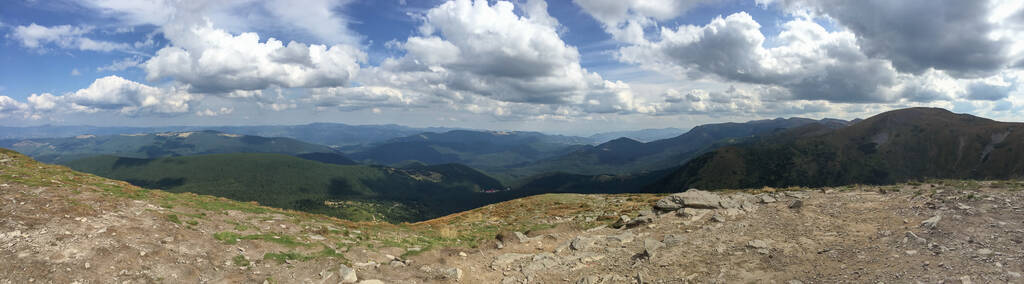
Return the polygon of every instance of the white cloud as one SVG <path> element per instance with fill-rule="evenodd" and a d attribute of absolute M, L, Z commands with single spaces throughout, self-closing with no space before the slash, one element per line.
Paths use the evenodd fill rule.
<path fill-rule="evenodd" d="M 76 68 L 73 68 L 70 73 L 71 76 L 77 76 L 81 75 L 80 71 Z"/>
<path fill-rule="evenodd" d="M 626 83 L 607 81 L 581 67 L 579 61 L 580 55 L 576 48 L 567 44 L 559 37 L 557 22 L 546 13 L 546 3 L 535 1 L 527 2 L 525 15 L 517 15 L 512 2 L 499 1 L 492 5 L 485 1 L 456 0 L 446 2 L 425 12 L 419 36 L 414 36 L 402 43 L 393 45 L 405 50 L 405 57 L 387 59 L 378 67 L 370 69 L 360 76 L 360 81 L 370 85 L 389 86 L 407 93 L 425 93 L 435 95 L 435 100 L 449 104 L 468 104 L 456 107 L 462 110 L 504 116 L 513 112 L 526 113 L 541 109 L 555 111 L 559 107 L 567 107 L 579 111 L 608 112 L 632 112 L 645 110 L 635 99 Z M 550 107 L 523 107 L 530 104 L 554 105 Z M 507 105 L 515 105 L 520 109 L 513 110 Z"/>
<path fill-rule="evenodd" d="M 188 112 L 200 100 L 201 96 L 188 93 L 175 87 L 161 88 L 154 87 L 135 82 L 116 76 L 107 76 L 96 80 L 86 88 L 81 89 L 58 96 L 47 93 L 30 95 L 27 99 L 27 103 L 25 109 L 35 116 L 46 114 L 62 114 L 75 112 L 94 113 L 104 111 L 110 111 L 132 116 L 137 115 L 166 114 L 176 114 Z"/>
<path fill-rule="evenodd" d="M 170 78 L 188 85 L 191 92 L 202 93 L 224 93 L 240 90 L 258 90 L 274 87 L 319 87 L 346 86 L 359 69 L 359 63 L 365 61 L 366 54 L 353 47 L 345 45 L 308 45 L 292 41 L 287 44 L 272 38 L 262 42 L 256 33 L 245 33 L 235 36 L 223 30 L 214 28 L 211 23 L 164 32 L 173 45 L 159 49 L 156 55 L 143 64 L 148 80 Z"/>
<path fill-rule="evenodd" d="M 995 0 L 991 1 L 929 0 L 876 1 L 812 0 L 781 0 L 781 6 L 794 13 L 811 13 L 827 16 L 857 35 L 857 41 L 867 56 L 891 60 L 894 67 L 902 72 L 921 74 L 931 68 L 946 71 L 955 77 L 971 77 L 986 76 L 1005 68 L 1024 55 L 1024 36 L 1018 23 L 1012 19 L 1013 15 L 1024 8 L 1020 1 Z"/>
<path fill-rule="evenodd" d="M 85 51 L 95 51 L 106 52 L 118 50 L 124 51 L 131 49 L 128 44 L 91 39 L 84 36 L 92 31 L 92 27 L 86 27 L 65 25 L 61 25 L 49 27 L 39 25 L 34 22 L 27 26 L 17 26 L 13 28 L 13 32 L 8 35 L 8 37 L 18 40 L 22 46 L 42 51 L 49 45 L 53 45 L 60 48 L 67 49 L 75 49 Z"/>
<path fill-rule="evenodd" d="M 657 21 L 670 19 L 681 16 L 688 10 L 705 1 L 701 0 L 572 0 L 584 11 L 601 23 L 606 31 L 616 40 L 629 43 L 645 43 L 645 29 L 657 25 Z"/>
<path fill-rule="evenodd" d="M 20 113 L 24 113 L 28 108 L 26 104 L 18 101 L 10 97 L 6 96 L 0 96 L 0 118 L 5 118 L 13 114 Z"/>
<path fill-rule="evenodd" d="M 108 65 L 99 67 L 96 70 L 102 72 L 107 71 L 122 71 L 131 68 L 138 67 L 142 62 L 142 58 L 138 56 L 134 56 L 132 57 L 128 57 L 115 61 Z"/>

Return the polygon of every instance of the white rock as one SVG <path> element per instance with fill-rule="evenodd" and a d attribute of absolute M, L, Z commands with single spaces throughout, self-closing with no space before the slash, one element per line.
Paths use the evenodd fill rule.
<path fill-rule="evenodd" d="M 356 283 L 358 280 L 358 278 L 355 270 L 345 265 L 341 265 L 339 269 L 339 275 L 341 279 L 341 283 Z"/>

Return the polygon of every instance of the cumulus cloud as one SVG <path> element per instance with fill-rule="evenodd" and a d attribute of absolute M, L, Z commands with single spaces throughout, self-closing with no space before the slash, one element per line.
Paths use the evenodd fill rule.
<path fill-rule="evenodd" d="M 898 82 L 898 74 L 888 61 L 869 58 L 860 51 L 853 34 L 841 31 L 831 32 L 809 19 L 798 19 L 784 23 L 782 32 L 775 38 L 775 47 L 765 48 L 765 37 L 760 31 L 760 25 L 747 13 L 741 12 L 724 17 L 717 17 L 705 26 L 681 26 L 675 29 L 661 28 L 661 40 L 620 48 L 619 60 L 671 74 L 684 74 L 692 78 L 699 78 L 710 74 L 729 81 L 785 87 L 789 94 L 789 99 L 812 100 L 825 100 L 835 102 L 884 102 L 896 99 L 890 91 Z"/>
<path fill-rule="evenodd" d="M 93 51 L 108 52 L 118 50 L 130 50 L 130 45 L 123 43 L 118 43 L 91 39 L 85 36 L 92 31 L 92 27 L 87 27 L 64 25 L 53 26 L 49 27 L 32 23 L 27 26 L 17 26 L 13 28 L 13 32 L 7 36 L 16 40 L 23 46 L 30 49 L 43 50 L 48 46 L 53 46 L 65 49 L 75 49 L 85 51 Z"/>
<path fill-rule="evenodd" d="M 110 111 L 132 116 L 136 115 L 157 114 L 178 114 L 188 112 L 202 97 L 174 87 L 164 88 L 154 87 L 132 81 L 116 76 L 107 76 L 96 80 L 85 88 L 59 96 L 48 93 L 30 95 L 27 99 L 24 109 L 35 115 L 47 114 L 59 112 L 79 112 L 92 113 L 104 111 Z"/>
<path fill-rule="evenodd" d="M 18 113 L 23 113 L 27 109 L 27 105 L 12 98 L 7 96 L 0 96 L 0 118 L 5 118 L 11 115 Z"/>
<path fill-rule="evenodd" d="M 491 101 L 516 104 L 543 104 L 571 106 L 578 110 L 601 112 L 621 112 L 642 111 L 625 83 L 608 81 L 580 66 L 578 49 L 565 43 L 558 35 L 556 21 L 547 14 L 545 2 L 528 1 L 525 16 L 515 14 L 515 7 L 511 2 L 499 1 L 492 5 L 485 1 L 456 0 L 446 2 L 425 12 L 423 25 L 419 29 L 421 34 L 395 45 L 405 51 L 405 57 L 388 59 L 361 78 L 372 85 L 385 85 L 400 89 L 432 94 L 445 101 L 471 104 Z M 502 107 L 489 108 L 498 114 L 506 113 Z M 468 110 L 488 108 L 467 107 Z"/>
<path fill-rule="evenodd" d="M 646 41 L 644 29 L 656 25 L 658 20 L 666 20 L 680 16 L 686 11 L 705 1 L 701 0 L 605 0 L 573 0 L 583 11 L 595 18 L 614 39 L 622 42 L 639 43 Z"/>
<path fill-rule="evenodd" d="M 165 35 L 173 44 L 161 49 L 142 65 L 149 81 L 170 78 L 188 85 L 191 93 L 226 93 L 238 90 L 258 90 L 273 87 L 317 87 L 346 86 L 359 69 L 359 63 L 365 61 L 366 53 L 347 45 L 308 45 L 293 41 L 286 44 L 271 37 L 262 43 L 256 33 L 243 33 L 236 36 L 214 27 L 208 21 L 206 24 L 165 30 Z"/>
<path fill-rule="evenodd" d="M 1019 57 L 1019 50 L 1014 53 L 1010 46 L 1020 43 L 1020 33 L 1002 31 L 1013 21 L 998 19 L 1011 16 L 993 17 L 993 13 L 1012 12 L 1022 8 L 1018 5 L 1001 5 L 1000 1 L 921 0 L 897 1 L 791 0 L 782 2 L 785 7 L 795 10 L 809 10 L 814 13 L 828 16 L 857 35 L 857 41 L 867 56 L 891 60 L 895 68 L 902 72 L 920 74 L 931 68 L 947 71 L 957 77 L 972 77 L 995 72 L 1007 66 L 1014 57 Z M 1007 12 L 1000 9 L 1012 9 Z"/>

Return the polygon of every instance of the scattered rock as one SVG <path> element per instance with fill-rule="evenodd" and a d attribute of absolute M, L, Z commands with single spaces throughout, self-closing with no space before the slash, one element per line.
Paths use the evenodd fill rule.
<path fill-rule="evenodd" d="M 977 254 L 985 256 L 993 254 L 993 251 L 990 249 L 984 248 L 976 250 Z"/>
<path fill-rule="evenodd" d="M 570 247 L 574 250 L 585 250 L 593 245 L 595 241 L 595 239 L 586 237 L 584 236 L 577 236 L 576 238 L 571 241 Z"/>
<path fill-rule="evenodd" d="M 440 271 L 442 278 L 451 280 L 460 281 L 463 276 L 463 272 L 461 269 L 457 268 L 448 268 L 444 269 L 441 269 Z"/>
<path fill-rule="evenodd" d="M 921 222 L 920 226 L 930 229 L 935 229 L 938 223 L 941 219 L 941 215 L 937 215 L 933 217 L 928 219 Z"/>
<path fill-rule="evenodd" d="M 768 194 L 761 194 L 757 196 L 761 204 L 762 203 L 766 203 L 764 204 L 777 202 L 777 199 Z"/>
<path fill-rule="evenodd" d="M 356 283 L 358 280 L 358 278 L 355 270 L 343 264 L 339 267 L 339 276 L 341 279 L 341 283 Z"/>
<path fill-rule="evenodd" d="M 612 228 L 616 228 L 617 229 L 622 228 L 627 225 L 626 224 L 630 222 L 631 218 L 629 216 L 625 215 L 621 215 L 616 221 L 616 222 L 611 225 Z"/>
<path fill-rule="evenodd" d="M 926 239 L 920 237 L 914 233 L 909 231 L 908 230 L 905 234 L 906 238 L 911 241 L 922 244 L 928 243 Z"/>
<path fill-rule="evenodd" d="M 460 252 L 457 254 L 461 257 L 467 257 L 468 255 L 468 254 L 464 252 Z"/>
<path fill-rule="evenodd" d="M 491 268 L 497 270 L 499 270 L 507 266 L 516 261 L 527 258 L 531 256 L 530 254 L 509 253 L 503 254 L 498 256 L 492 261 Z"/>
<path fill-rule="evenodd" d="M 520 232 L 514 232 L 514 236 L 515 236 L 519 243 L 525 243 L 530 242 L 530 238 L 528 237 L 524 234 Z"/>
<path fill-rule="evenodd" d="M 746 246 L 750 248 L 759 249 L 766 249 L 770 248 L 767 242 L 762 240 L 755 239 L 747 242 Z"/>
<path fill-rule="evenodd" d="M 715 222 L 720 222 L 718 223 L 726 222 L 726 219 L 720 215 L 718 214 L 714 214 L 711 218 L 712 221 Z"/>
<path fill-rule="evenodd" d="M 666 197 L 656 201 L 653 207 L 658 210 L 663 211 L 675 211 L 684 208 L 682 204 L 678 203 L 670 197 Z"/>
<path fill-rule="evenodd" d="M 793 201 L 788 205 L 788 208 L 793 209 L 799 209 L 803 207 L 803 200 L 798 199 Z"/>
<path fill-rule="evenodd" d="M 721 198 L 716 194 L 695 189 L 691 189 L 684 192 L 673 194 L 658 201 L 663 204 L 674 203 L 680 208 L 686 207 L 693 208 L 713 209 L 721 207 Z"/>

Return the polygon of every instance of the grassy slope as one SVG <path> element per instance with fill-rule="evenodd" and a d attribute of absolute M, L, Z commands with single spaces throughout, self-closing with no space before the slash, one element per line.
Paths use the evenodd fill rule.
<path fill-rule="evenodd" d="M 546 194 L 506 201 L 417 223 L 392 224 L 380 222 L 355 222 L 337 219 L 324 215 L 275 208 L 213 196 L 145 189 L 126 183 L 72 170 L 64 166 L 43 164 L 11 150 L 0 148 L 0 184 L 18 184 L 58 192 L 66 197 L 66 205 L 88 211 L 94 211 L 93 205 L 79 199 L 83 192 L 99 192 L 107 201 L 122 200 L 141 200 L 156 204 L 174 214 L 166 216 L 167 226 L 182 225 L 194 220 L 202 223 L 223 222 L 236 230 L 210 234 L 210 239 L 228 243 L 236 240 L 281 243 L 295 251 L 278 254 L 267 254 L 266 259 L 284 258 L 303 261 L 323 257 L 337 257 L 333 250 L 326 253 L 319 251 L 322 247 L 311 240 L 272 232 L 260 232 L 240 221 L 247 220 L 252 222 L 285 217 L 286 222 L 305 228 L 312 234 L 319 234 L 327 238 L 321 242 L 329 242 L 348 251 L 357 248 L 376 250 L 388 247 L 404 248 L 417 247 L 423 251 L 444 247 L 474 248 L 494 239 L 496 233 L 512 231 L 526 231 L 551 227 L 547 223 L 557 218 L 588 217 L 594 218 L 574 218 L 570 224 L 582 230 L 611 223 L 617 215 L 633 213 L 648 206 L 660 196 L 647 194 L 610 195 Z"/>
<path fill-rule="evenodd" d="M 190 192 L 220 196 L 242 201 L 254 201 L 270 206 L 320 213 L 342 218 L 357 220 L 381 219 L 391 221 L 420 220 L 471 208 L 479 204 L 475 200 L 481 189 L 500 187 L 500 183 L 468 168 L 455 166 L 435 166 L 412 170 L 352 165 L 332 165 L 279 154 L 216 154 L 207 155 L 153 159 L 141 159 L 104 156 L 82 159 L 67 164 L 74 169 L 116 179 L 125 180 L 140 186 L 163 189 L 174 192 Z M 322 205 L 327 201 L 348 201 L 341 206 L 331 207 Z"/>
<path fill-rule="evenodd" d="M 883 113 L 843 129 L 814 134 L 801 133 L 806 129 L 795 129 L 796 133 L 789 133 L 745 145 L 725 147 L 699 157 L 685 165 L 653 187 L 655 191 L 671 191 L 686 187 L 709 188 L 743 188 L 767 186 L 818 186 L 860 183 L 881 184 L 900 182 L 913 179 L 939 178 L 970 179 L 1000 179 L 1024 176 L 1024 124 L 999 122 L 967 115 L 958 115 L 939 109 L 914 108 Z M 996 137 L 1008 135 L 998 143 Z"/>

